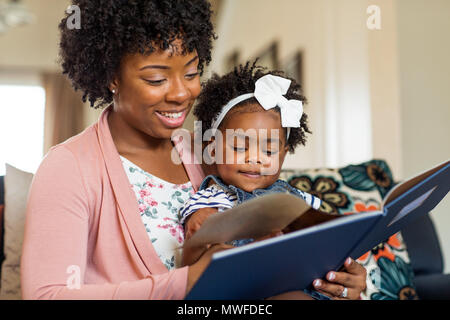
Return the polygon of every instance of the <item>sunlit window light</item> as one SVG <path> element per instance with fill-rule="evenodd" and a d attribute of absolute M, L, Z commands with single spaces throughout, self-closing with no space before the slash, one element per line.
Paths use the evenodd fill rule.
<path fill-rule="evenodd" d="M 37 86 L 0 85 L 0 175 L 5 175 L 5 162 L 24 171 L 35 173 L 43 157 L 44 129 L 45 95 L 45 91 L 42 87 Z"/>

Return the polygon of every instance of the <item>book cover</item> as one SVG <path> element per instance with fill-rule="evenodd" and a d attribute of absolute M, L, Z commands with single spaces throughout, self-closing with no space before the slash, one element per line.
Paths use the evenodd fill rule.
<path fill-rule="evenodd" d="M 247 202 L 223 213 L 210 216 L 193 237 L 186 241 L 184 246 L 190 248 L 198 248 L 198 257 L 205 249 L 207 244 L 225 242 L 237 239 L 262 237 L 276 230 L 282 230 L 289 226 L 294 226 L 294 231 L 277 237 L 251 243 L 247 245 L 215 253 L 208 267 L 188 294 L 186 299 L 261 299 L 281 293 L 294 290 L 301 290 L 309 286 L 314 278 L 323 278 L 328 271 L 338 270 L 349 256 L 356 259 L 397 232 L 408 223 L 433 209 L 446 195 L 450 188 L 450 160 L 439 165 L 399 184 L 390 191 L 383 200 L 383 206 L 380 211 L 361 213 L 347 216 L 326 214 L 312 209 L 302 200 L 289 194 L 270 194 Z"/>

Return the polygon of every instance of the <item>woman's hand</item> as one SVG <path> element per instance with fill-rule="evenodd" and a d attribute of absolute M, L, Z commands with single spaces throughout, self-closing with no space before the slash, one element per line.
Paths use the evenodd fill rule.
<path fill-rule="evenodd" d="M 339 272 L 332 271 L 327 274 L 326 278 L 328 281 L 321 279 L 317 279 L 313 281 L 313 285 L 316 290 L 330 297 L 335 300 L 347 300 L 345 299 L 353 300 L 360 299 L 360 293 L 366 289 L 366 269 L 350 257 L 345 262 L 343 269 Z"/>
<path fill-rule="evenodd" d="M 220 244 L 216 244 L 211 246 L 208 250 L 206 250 L 197 262 L 189 266 L 188 273 L 188 279 L 187 283 L 186 294 L 191 290 L 193 286 L 197 281 L 200 276 L 209 264 L 213 254 L 217 252 L 229 249 L 234 247 L 232 245 Z"/>
<path fill-rule="evenodd" d="M 291 291 L 267 298 L 266 300 L 314 300 L 311 296 L 307 294 L 302 291 Z"/>
<path fill-rule="evenodd" d="M 198 210 L 192 214 L 188 217 L 185 223 L 185 240 L 189 239 L 201 226 L 208 217 L 213 214 L 217 213 L 217 208 L 206 207 Z"/>

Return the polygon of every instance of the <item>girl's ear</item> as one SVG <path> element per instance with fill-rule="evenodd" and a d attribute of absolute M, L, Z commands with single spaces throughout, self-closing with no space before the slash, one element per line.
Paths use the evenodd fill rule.
<path fill-rule="evenodd" d="M 211 158 L 210 160 L 214 162 L 215 157 L 216 153 L 215 154 L 216 149 L 216 145 L 214 137 L 211 137 L 211 140 L 206 142 L 205 141 L 204 147 L 204 151 L 206 148 L 207 152 L 206 154 Z"/>
<path fill-rule="evenodd" d="M 212 157 L 215 157 L 216 145 L 214 140 L 212 141 L 208 144 L 208 148 L 211 148 L 211 153 L 210 153 Z"/>
<path fill-rule="evenodd" d="M 285 158 L 289 150 L 289 146 L 287 144 L 283 149 L 284 152 L 281 152 L 280 159 L 279 158 L 280 163 L 280 167 L 284 162 Z"/>

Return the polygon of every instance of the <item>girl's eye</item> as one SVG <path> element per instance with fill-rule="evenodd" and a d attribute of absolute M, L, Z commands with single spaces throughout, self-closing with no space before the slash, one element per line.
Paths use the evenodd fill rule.
<path fill-rule="evenodd" d="M 275 155 L 279 152 L 275 151 L 274 151 L 267 150 L 263 152 L 269 156 Z"/>
<path fill-rule="evenodd" d="M 245 152 L 247 149 L 244 147 L 237 147 L 233 146 L 233 150 L 236 152 Z"/>

